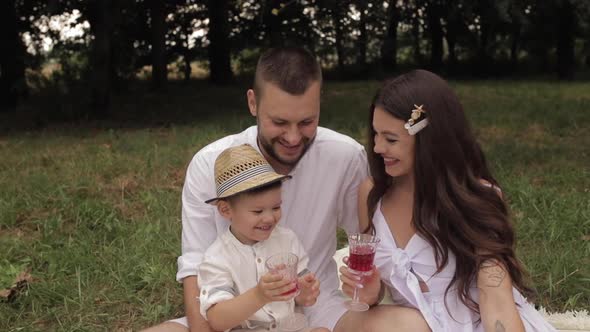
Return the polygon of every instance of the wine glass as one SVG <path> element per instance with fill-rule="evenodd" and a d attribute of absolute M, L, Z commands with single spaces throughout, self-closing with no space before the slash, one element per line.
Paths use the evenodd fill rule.
<path fill-rule="evenodd" d="M 345 262 L 349 270 L 355 274 L 361 276 L 361 283 L 363 277 L 371 275 L 376 248 L 380 240 L 378 237 L 368 234 L 353 234 L 348 236 L 349 252 L 349 256 Z M 348 309 L 352 311 L 368 311 L 369 305 L 359 300 L 358 288 L 355 286 L 352 299 L 346 302 L 345 304 Z"/>
<path fill-rule="evenodd" d="M 269 273 L 282 275 L 284 279 L 295 281 L 296 284 L 294 288 L 282 294 L 283 296 L 290 295 L 294 293 L 293 297 L 297 296 L 300 292 L 297 282 L 297 269 L 299 260 L 298 256 L 292 253 L 279 253 L 271 256 L 266 260 L 265 265 Z M 292 312 L 290 314 L 279 319 L 278 325 L 279 331 L 297 331 L 306 327 L 307 321 L 305 315 L 300 313 Z"/>

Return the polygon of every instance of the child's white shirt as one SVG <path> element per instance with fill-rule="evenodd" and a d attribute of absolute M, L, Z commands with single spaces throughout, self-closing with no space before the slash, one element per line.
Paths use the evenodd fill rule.
<path fill-rule="evenodd" d="M 291 252 L 300 257 L 297 270 L 299 277 L 309 272 L 307 268 L 309 259 L 295 233 L 288 228 L 276 227 L 267 240 L 251 245 L 243 244 L 228 230 L 220 235 L 205 253 L 203 261 L 199 267 L 198 276 L 200 290 L 200 313 L 207 319 L 207 310 L 213 305 L 233 298 L 256 286 L 260 278 L 267 273 L 265 262 L 268 257 L 281 252 Z M 259 328 L 274 328 L 278 319 L 294 311 L 294 300 L 284 302 L 271 302 L 263 307 L 242 323 L 241 327 L 250 329 Z"/>

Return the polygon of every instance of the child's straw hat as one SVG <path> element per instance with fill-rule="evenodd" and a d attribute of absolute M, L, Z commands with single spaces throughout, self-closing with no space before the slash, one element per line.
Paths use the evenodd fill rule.
<path fill-rule="evenodd" d="M 289 178 L 290 176 L 277 174 L 270 165 L 258 151 L 248 144 L 228 148 L 221 153 L 216 160 L 214 165 L 215 179 L 217 191 L 217 197 L 205 201 L 205 203 L 217 204 L 217 200 L 231 197 L 240 193 L 250 190 Z"/>

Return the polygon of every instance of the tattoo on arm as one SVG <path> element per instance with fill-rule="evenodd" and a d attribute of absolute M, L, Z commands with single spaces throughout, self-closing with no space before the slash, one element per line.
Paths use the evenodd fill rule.
<path fill-rule="evenodd" d="M 497 320 L 495 324 L 495 330 L 493 331 L 498 332 L 505 332 L 506 330 L 504 326 L 501 322 L 502 321 Z"/>
<path fill-rule="evenodd" d="M 481 271 L 484 275 L 483 277 L 484 285 L 490 287 L 499 287 L 502 282 L 506 276 L 506 272 L 502 266 L 498 262 L 489 260 L 481 263 Z"/>

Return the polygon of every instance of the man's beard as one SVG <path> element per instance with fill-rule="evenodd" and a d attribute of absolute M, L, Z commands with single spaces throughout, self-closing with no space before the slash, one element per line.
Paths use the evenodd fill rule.
<path fill-rule="evenodd" d="M 304 155 L 315 138 L 315 135 L 312 139 L 307 138 L 303 138 L 302 142 L 303 146 L 303 149 L 300 155 L 294 160 L 286 160 L 278 155 L 273 146 L 273 144 L 280 144 L 278 139 L 274 139 L 269 142 L 263 139 L 259 131 L 258 140 L 259 145 L 260 143 L 260 148 L 271 158 L 283 165 L 292 167 L 295 166 Z"/>

